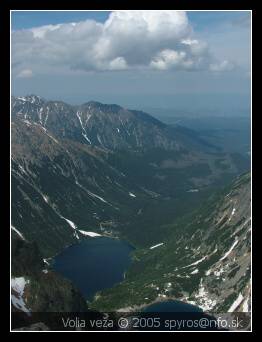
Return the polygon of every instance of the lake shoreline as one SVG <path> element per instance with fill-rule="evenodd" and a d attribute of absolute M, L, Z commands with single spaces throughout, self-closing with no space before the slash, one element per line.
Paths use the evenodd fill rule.
<path fill-rule="evenodd" d="M 116 312 L 138 312 L 142 309 L 144 309 L 158 303 L 162 303 L 172 301 L 178 301 L 188 305 L 192 304 L 188 302 L 183 300 L 185 298 L 182 298 L 182 300 L 175 297 L 169 296 L 171 297 L 164 297 L 166 298 L 160 297 L 155 297 L 157 298 L 149 303 L 144 303 L 140 305 L 137 305 L 129 306 L 116 310 Z"/>

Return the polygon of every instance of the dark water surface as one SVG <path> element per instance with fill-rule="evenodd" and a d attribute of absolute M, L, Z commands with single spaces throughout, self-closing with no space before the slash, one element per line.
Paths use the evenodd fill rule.
<path fill-rule="evenodd" d="M 130 265 L 131 260 L 130 253 L 133 249 L 128 243 L 115 239 L 103 237 L 98 237 L 85 240 L 77 244 L 67 248 L 55 257 L 53 265 L 54 270 L 70 280 L 79 289 L 86 299 L 91 300 L 97 291 L 112 287 L 115 284 L 123 280 L 124 273 Z"/>
<path fill-rule="evenodd" d="M 144 312 L 181 312 L 179 313 L 186 312 L 202 312 L 202 311 L 199 307 L 176 300 L 171 300 L 173 301 L 165 301 L 153 304 L 149 306 L 144 309 Z"/>

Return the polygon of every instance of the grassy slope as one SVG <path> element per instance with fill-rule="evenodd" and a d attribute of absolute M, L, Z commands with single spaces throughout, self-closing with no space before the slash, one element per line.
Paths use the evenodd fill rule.
<path fill-rule="evenodd" d="M 206 271 L 228 250 L 234 240 L 231 236 L 243 222 L 244 217 L 237 217 L 235 221 L 229 224 L 227 216 L 221 221 L 216 229 L 213 229 L 216 223 L 216 217 L 218 214 L 222 216 L 231 210 L 229 202 L 225 202 L 225 195 L 232 190 L 239 191 L 250 183 L 250 175 L 246 174 L 239 179 L 232 187 L 228 187 L 210 197 L 201 208 L 169 225 L 160 228 L 169 231 L 168 238 L 158 240 L 159 243 L 163 242 L 165 244 L 153 250 L 147 248 L 141 249 L 137 249 L 133 254 L 133 263 L 126 275 L 126 279 L 121 283 L 110 289 L 103 291 L 91 305 L 94 308 L 100 308 L 106 310 L 111 310 L 154 302 L 160 292 L 172 298 L 184 298 L 186 295 L 190 297 L 198 287 L 201 279 Z M 193 276 L 189 274 L 197 267 L 184 268 L 185 265 L 189 265 L 199 259 L 204 255 L 210 255 L 209 258 L 198 265 L 198 273 Z M 235 290 L 238 291 L 245 288 L 249 278 L 248 268 L 246 274 L 241 277 Z M 236 294 L 231 294 L 225 300 L 225 306 L 229 305 Z M 236 266 L 232 265 L 233 272 L 228 272 L 228 279 L 233 277 L 236 272 Z M 213 288 L 217 288 L 217 279 L 211 279 L 214 283 Z M 248 246 L 243 245 L 244 252 L 248 251 Z M 172 287 L 168 288 L 168 283 L 172 283 Z M 211 254 L 217 248 L 217 253 Z M 238 268 L 247 266 L 239 265 Z M 222 231 L 219 227 L 223 227 Z"/>

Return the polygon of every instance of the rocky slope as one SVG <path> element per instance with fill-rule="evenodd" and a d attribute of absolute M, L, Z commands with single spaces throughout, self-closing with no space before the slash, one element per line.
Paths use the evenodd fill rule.
<path fill-rule="evenodd" d="M 251 248 L 250 174 L 248 173 L 240 177 L 224 190 L 212 196 L 201 208 L 170 226 L 168 238 L 159 240 L 158 243 L 146 249 L 138 250 L 134 255 L 134 262 L 126 276 L 125 281 L 111 289 L 100 293 L 92 304 L 96 308 L 108 309 L 110 307 L 116 309 L 130 310 L 135 305 L 139 307 L 153 302 L 157 300 L 178 299 L 201 307 L 204 311 L 217 312 L 246 312 L 250 311 L 251 302 L 250 298 L 251 292 L 250 276 Z"/>
<path fill-rule="evenodd" d="M 48 257 L 84 237 L 85 232 L 122 235 L 139 246 L 148 246 L 166 235 L 164 228 L 159 231 L 159 225 L 166 223 L 183 214 L 196 205 L 212 191 L 212 187 L 225 182 L 241 171 L 234 163 L 230 155 L 222 154 L 194 137 L 194 133 L 181 130 L 176 132 L 170 131 L 169 127 L 145 113 L 125 109 L 115 105 L 104 105 L 93 101 L 80 106 L 71 106 L 62 102 L 45 100 L 37 96 L 32 95 L 25 97 L 12 97 L 12 227 L 29 241 L 36 241 L 44 257 Z"/>
<path fill-rule="evenodd" d="M 84 312 L 89 310 L 84 299 L 78 291 L 68 280 L 64 279 L 49 268 L 47 260 L 42 258 L 41 254 L 38 247 L 35 243 L 30 243 L 20 236 L 20 234 L 13 230 L 11 235 L 12 239 L 12 256 L 11 260 L 12 264 L 11 293 L 11 306 L 14 318 L 13 325 L 18 326 L 23 325 L 29 318 L 33 320 L 35 312 Z"/>
<path fill-rule="evenodd" d="M 137 111 L 128 110 L 116 105 L 105 105 L 97 102 L 91 101 L 80 106 L 72 106 L 63 102 L 55 101 L 49 101 L 34 95 L 24 97 L 20 97 L 12 98 L 12 113 L 13 119 L 17 118 L 21 119 L 25 122 L 33 122 L 38 124 L 58 137 L 63 138 L 72 139 L 79 142 L 111 149 L 129 149 L 153 147 L 170 148 L 179 150 L 182 147 L 170 137 L 168 135 L 165 124 L 145 113 Z"/>

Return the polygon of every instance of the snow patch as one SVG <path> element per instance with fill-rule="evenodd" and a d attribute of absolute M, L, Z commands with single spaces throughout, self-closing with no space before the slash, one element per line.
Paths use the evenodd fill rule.
<path fill-rule="evenodd" d="M 39 120 L 41 125 L 43 124 L 42 119 L 43 108 L 41 107 L 38 112 L 39 116 Z"/>
<path fill-rule="evenodd" d="M 92 115 L 91 114 L 87 114 L 86 119 L 85 125 L 87 125 L 87 124 L 90 119 Z"/>
<path fill-rule="evenodd" d="M 207 257 L 208 256 L 204 256 L 204 257 L 189 265 L 183 267 L 181 268 L 185 268 L 193 266 L 198 264 L 205 260 Z"/>
<path fill-rule="evenodd" d="M 11 285 L 12 289 L 20 295 L 22 296 L 24 292 L 25 285 L 29 283 L 30 282 L 23 277 L 16 277 L 11 279 Z"/>
<path fill-rule="evenodd" d="M 238 242 L 238 240 L 235 240 L 233 244 L 228 251 L 229 252 L 226 252 L 224 256 L 218 260 L 220 261 L 224 260 L 226 257 L 227 259 L 227 257 L 231 252 L 237 244 Z"/>
<path fill-rule="evenodd" d="M 164 243 L 160 243 L 156 245 L 150 247 L 151 250 L 156 248 L 162 245 L 164 245 Z"/>
<path fill-rule="evenodd" d="M 42 196 L 43 198 L 46 203 L 48 203 L 48 199 L 47 196 L 43 195 Z"/>
<path fill-rule="evenodd" d="M 82 234 L 87 236 L 94 237 L 102 236 L 103 235 L 93 232 L 85 231 L 83 230 L 79 230 L 80 234 L 81 232 Z"/>
<path fill-rule="evenodd" d="M 101 201 L 105 203 L 108 203 L 105 199 L 95 194 L 88 190 L 86 190 L 90 196 L 97 198 Z"/>
<path fill-rule="evenodd" d="M 197 269 L 196 269 L 189 274 L 196 274 L 200 271 Z"/>
<path fill-rule="evenodd" d="M 219 276 L 221 275 L 225 272 L 222 266 L 221 269 L 217 271 L 214 271 L 214 275 L 217 277 L 221 277 Z"/>
<path fill-rule="evenodd" d="M 26 172 L 22 165 L 18 164 L 19 169 L 24 173 L 26 174 Z"/>
<path fill-rule="evenodd" d="M 41 126 L 41 128 L 49 138 L 53 140 L 55 143 L 59 145 L 58 141 L 56 140 L 58 139 L 56 139 L 51 135 L 48 133 L 47 134 L 47 129 L 46 128 L 42 126 L 37 124 L 40 128 Z"/>
<path fill-rule="evenodd" d="M 228 311 L 229 312 L 234 312 L 241 303 L 242 302 L 244 298 L 242 294 L 240 293 L 236 300 L 233 303 L 230 307 Z"/>
<path fill-rule="evenodd" d="M 208 291 L 205 288 L 203 284 L 202 277 L 201 279 L 198 293 L 194 295 L 197 300 L 196 303 L 194 302 L 190 302 L 188 303 L 196 304 L 205 311 L 212 310 L 217 303 L 216 300 L 213 300 L 207 296 L 209 295 Z"/>
<path fill-rule="evenodd" d="M 13 292 L 15 292 L 15 294 L 12 294 L 11 297 L 12 304 L 18 309 L 22 311 L 27 313 L 31 311 L 26 307 L 26 306 L 23 298 L 25 286 L 28 284 L 29 284 L 29 280 L 27 280 L 23 277 L 18 277 L 16 278 L 12 278 L 11 281 L 11 287 Z"/>
<path fill-rule="evenodd" d="M 87 133 L 84 127 L 83 126 L 83 125 L 80 114 L 82 113 L 78 111 L 77 112 L 76 114 L 78 118 L 83 132 L 82 133 L 82 134 L 84 137 L 89 143 L 90 145 L 91 143 L 91 142 L 89 138 L 87 137 Z"/>
<path fill-rule="evenodd" d="M 167 296 L 168 295 L 162 294 L 158 294 L 158 297 L 166 298 Z"/>
<path fill-rule="evenodd" d="M 44 123 L 44 125 L 45 127 L 49 116 L 49 107 L 47 107 L 46 110 L 46 115 Z"/>
<path fill-rule="evenodd" d="M 136 196 L 134 193 L 130 192 L 129 191 L 129 196 L 133 197 L 137 197 Z"/>
<path fill-rule="evenodd" d="M 12 225 L 11 224 L 11 229 L 16 232 L 19 236 L 19 238 L 20 236 L 22 240 L 26 240 L 25 239 L 22 234 L 23 233 L 20 233 L 18 229 L 17 229 Z"/>
<path fill-rule="evenodd" d="M 249 312 L 249 309 L 248 304 L 249 298 L 248 298 L 244 301 L 243 305 L 242 310 L 244 312 Z"/>
<path fill-rule="evenodd" d="M 231 213 L 231 217 L 230 215 L 229 222 L 232 218 L 232 217 L 235 213 L 236 209 L 234 207 Z"/>
<path fill-rule="evenodd" d="M 52 136 L 46 132 L 45 132 L 48 137 L 52 139 L 55 143 L 59 144 L 57 140 Z"/>
<path fill-rule="evenodd" d="M 31 126 L 32 125 L 31 122 L 26 119 L 21 120 L 28 126 Z"/>
<path fill-rule="evenodd" d="M 51 264 L 47 261 L 49 260 L 44 258 L 43 261 L 45 263 L 49 266 Z"/>
<path fill-rule="evenodd" d="M 79 239 L 79 236 L 76 229 L 73 235 L 75 236 L 73 237 L 77 237 L 75 238 Z"/>
<path fill-rule="evenodd" d="M 234 236 L 248 224 L 251 219 L 250 216 L 243 224 L 239 226 L 239 228 L 230 236 L 233 237 Z"/>
<path fill-rule="evenodd" d="M 90 140 L 85 133 L 82 133 L 82 134 L 84 137 L 89 143 L 91 146 L 91 141 Z"/>
<path fill-rule="evenodd" d="M 60 217 L 67 221 L 67 222 L 75 231 L 77 228 L 77 227 L 74 222 L 73 222 L 70 220 L 65 218 L 65 217 L 62 216 Z"/>
<path fill-rule="evenodd" d="M 103 144 L 101 140 L 101 138 L 99 134 L 97 134 L 97 139 L 101 146 L 102 145 L 103 147 Z"/>

